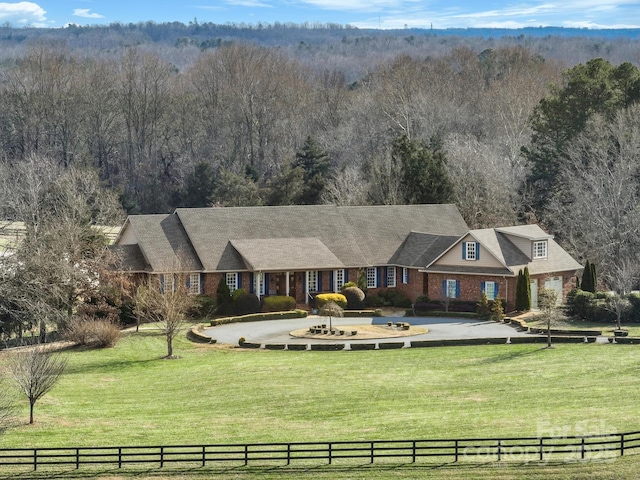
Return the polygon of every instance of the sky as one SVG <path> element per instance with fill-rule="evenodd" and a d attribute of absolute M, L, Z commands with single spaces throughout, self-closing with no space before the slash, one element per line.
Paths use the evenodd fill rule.
<path fill-rule="evenodd" d="M 548 26 L 597 29 L 606 28 L 640 28 L 640 0 L 488 0 L 482 1 L 460 0 L 456 2 L 445 0 L 40 0 L 35 2 L 0 2 L 0 24 L 9 24 L 16 28 L 25 26 L 60 28 L 72 23 L 78 25 L 93 25 L 115 23 L 134 23 L 152 21 L 157 23 L 178 21 L 186 24 L 196 20 L 200 22 L 258 24 L 319 22 L 350 25 L 360 28 L 400 29 L 405 28 L 518 28 Z"/>

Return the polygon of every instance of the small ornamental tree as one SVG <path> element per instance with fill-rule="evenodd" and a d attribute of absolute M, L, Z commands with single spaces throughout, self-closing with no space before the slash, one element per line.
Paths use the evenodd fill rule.
<path fill-rule="evenodd" d="M 497 322 L 502 322 L 505 316 L 504 315 L 503 300 L 497 297 L 493 302 L 491 306 L 490 315 L 490 319 Z"/>
<path fill-rule="evenodd" d="M 9 369 L 19 391 L 27 397 L 30 406 L 29 419 L 30 424 L 34 424 L 34 409 L 36 402 L 51 390 L 65 370 L 67 363 L 66 358 L 60 356 L 59 354 L 51 352 L 46 346 L 39 346 L 27 348 L 13 354 L 9 361 Z"/>
<path fill-rule="evenodd" d="M 543 315 L 543 319 L 545 323 L 547 332 L 547 347 L 551 349 L 551 326 L 555 318 L 555 312 L 557 304 L 558 294 L 556 290 L 547 288 L 541 288 L 538 293 L 538 303 Z"/>
<path fill-rule="evenodd" d="M 486 293 L 482 292 L 479 302 L 477 304 L 477 308 L 476 312 L 477 312 L 478 319 L 483 320 L 488 320 L 491 316 L 491 310 Z"/>

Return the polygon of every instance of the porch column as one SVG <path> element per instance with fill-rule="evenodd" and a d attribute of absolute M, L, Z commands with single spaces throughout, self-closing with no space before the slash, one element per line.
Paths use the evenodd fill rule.
<path fill-rule="evenodd" d="M 285 282 L 286 288 L 285 287 L 286 292 L 286 296 L 290 296 L 290 272 L 287 271 L 286 274 L 286 278 Z"/>
<path fill-rule="evenodd" d="M 305 296 L 305 304 L 308 305 L 309 303 L 309 272 L 307 271 L 305 271 L 305 278 L 304 282 L 305 286 L 304 290 Z"/>
<path fill-rule="evenodd" d="M 254 275 L 254 291 L 259 300 L 261 299 L 260 284 L 261 284 L 262 276 L 262 272 L 256 272 Z"/>

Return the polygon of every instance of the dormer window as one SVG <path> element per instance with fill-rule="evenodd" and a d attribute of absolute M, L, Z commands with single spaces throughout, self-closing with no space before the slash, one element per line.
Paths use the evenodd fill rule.
<path fill-rule="evenodd" d="M 471 261 L 479 260 L 479 242 L 463 242 L 462 245 L 463 249 L 462 250 L 463 259 Z"/>
<path fill-rule="evenodd" d="M 533 244 L 533 259 L 546 259 L 547 257 L 547 249 L 548 243 L 545 239 L 544 241 L 535 241 Z"/>

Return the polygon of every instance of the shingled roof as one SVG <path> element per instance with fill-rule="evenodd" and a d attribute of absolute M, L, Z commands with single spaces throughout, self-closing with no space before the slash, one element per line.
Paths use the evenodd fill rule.
<path fill-rule="evenodd" d="M 451 242 L 467 231 L 467 226 L 455 205 L 398 205 L 388 206 L 340 207 L 329 205 L 299 206 L 239 207 L 180 209 L 169 215 L 144 215 L 130 216 L 125 227 L 130 226 L 151 271 L 160 272 L 175 264 L 178 256 L 191 271 L 224 271 L 342 268 L 384 265 L 397 265 L 422 267 Z"/>

